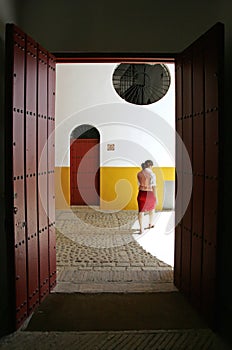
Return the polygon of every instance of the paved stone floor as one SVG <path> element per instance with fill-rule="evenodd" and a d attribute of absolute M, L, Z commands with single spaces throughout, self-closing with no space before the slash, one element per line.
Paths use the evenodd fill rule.
<path fill-rule="evenodd" d="M 55 292 L 122 292 L 147 292 L 171 290 L 175 290 L 173 283 L 173 268 L 145 251 L 133 237 L 137 230 L 133 228 L 137 217 L 137 212 L 129 211 L 111 213 L 101 212 L 94 208 L 79 207 L 69 211 L 57 211 L 56 219 L 57 239 L 57 259 L 58 283 Z M 209 350 L 227 350 L 231 349 L 209 329 L 158 330 L 150 331 L 93 332 L 29 332 L 22 329 L 18 331 L 0 339 L 0 350 L 32 350 L 62 349 L 75 350 L 166 350 L 198 350 L 202 349 Z"/>
<path fill-rule="evenodd" d="M 138 228 L 134 228 L 137 220 L 137 211 L 101 212 L 98 208 L 82 207 L 78 207 L 71 210 L 56 211 L 57 254 L 57 286 L 54 292 L 135 292 L 140 292 L 167 291 L 176 290 L 173 284 L 173 268 L 169 265 L 144 250 L 140 244 L 134 239 L 134 235 L 138 232 Z"/>

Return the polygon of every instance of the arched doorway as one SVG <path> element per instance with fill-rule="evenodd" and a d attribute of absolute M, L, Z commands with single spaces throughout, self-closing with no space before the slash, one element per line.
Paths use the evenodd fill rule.
<path fill-rule="evenodd" d="M 100 154 L 99 148 L 100 136 L 99 131 L 94 127 L 86 123 L 75 128 L 72 132 L 70 138 L 70 205 L 99 205 L 100 181 L 100 170 L 99 172 Z"/>

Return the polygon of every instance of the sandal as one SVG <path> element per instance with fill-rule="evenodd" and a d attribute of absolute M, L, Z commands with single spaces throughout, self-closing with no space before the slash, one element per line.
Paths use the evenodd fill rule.
<path fill-rule="evenodd" d="M 145 229 L 150 229 L 156 227 L 153 225 L 148 225 L 150 226 Z"/>

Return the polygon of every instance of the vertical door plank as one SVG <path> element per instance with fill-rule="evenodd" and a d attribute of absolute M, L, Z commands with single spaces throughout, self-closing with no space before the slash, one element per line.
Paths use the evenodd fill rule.
<path fill-rule="evenodd" d="M 183 72 L 182 76 L 183 92 L 183 134 L 182 138 L 187 151 L 191 162 L 192 162 L 192 130 L 193 132 L 192 123 L 193 123 L 192 118 L 192 58 L 191 53 L 183 57 Z M 182 254 L 181 277 L 182 275 L 181 284 L 181 289 L 186 295 L 190 294 L 191 265 L 191 241 L 192 219 L 192 200 L 191 198 L 183 218 L 182 243 Z M 186 166 L 185 162 L 183 162 L 183 194 L 185 193 L 185 189 L 189 186 L 189 176 L 192 176 Z"/>
<path fill-rule="evenodd" d="M 190 296 L 193 303 L 199 310 L 201 306 L 202 259 L 203 230 L 204 214 L 204 163 L 205 159 L 204 154 L 204 129 L 205 125 L 204 120 L 204 60 L 203 56 L 202 41 L 195 45 L 192 51 L 193 55 L 192 61 L 193 63 L 193 161 L 192 165 L 193 169 L 193 187 L 194 191 L 192 196 L 193 200 L 192 225 L 192 241 L 191 264 L 191 294 Z"/>
<path fill-rule="evenodd" d="M 56 246 L 55 223 L 55 193 L 54 178 L 55 156 L 55 77 L 55 60 L 53 56 L 49 53 L 48 60 L 48 118 L 48 219 L 49 241 L 49 286 L 50 292 L 56 284 Z"/>
<path fill-rule="evenodd" d="M 26 198 L 27 236 L 28 241 L 27 245 L 28 267 L 27 266 L 28 274 L 28 301 L 29 313 L 31 313 L 39 303 L 39 278 L 38 255 L 38 241 L 37 218 L 37 159 L 36 155 L 37 149 L 37 115 L 36 111 L 37 91 L 37 43 L 31 38 L 27 36 L 26 47 L 26 96 L 25 107 L 26 111 L 25 130 L 25 137 L 26 147 L 25 151 L 26 155 Z"/>
<path fill-rule="evenodd" d="M 25 210 L 25 175 L 24 168 L 25 164 L 24 151 L 24 131 L 25 117 L 24 113 L 25 73 L 25 35 L 19 30 L 15 29 L 13 33 L 14 47 L 13 55 L 14 59 L 13 66 L 13 74 L 14 78 L 13 83 L 13 176 L 14 220 L 15 264 L 16 296 L 16 326 L 19 327 L 27 317 L 27 256 L 26 252 L 27 248 L 27 243 L 25 225 L 26 227 Z"/>
<path fill-rule="evenodd" d="M 177 220 L 181 218 L 182 212 L 182 201 L 183 197 L 182 193 L 183 189 L 183 176 L 182 153 L 182 142 L 181 142 L 183 135 L 183 110 L 182 73 L 182 59 L 177 56 L 175 71 L 176 76 L 175 80 L 176 90 L 176 131 L 178 135 L 176 137 L 176 184 L 175 186 L 176 190 L 176 194 L 179 193 L 179 196 L 176 201 L 175 206 L 175 212 Z M 174 262 L 174 283 L 180 290 L 181 286 L 181 276 L 182 244 L 182 233 L 183 229 L 182 220 L 178 222 L 175 231 L 175 239 Z"/>
<path fill-rule="evenodd" d="M 48 249 L 49 245 L 48 234 L 48 199 L 47 194 L 48 194 L 47 171 L 47 160 L 48 149 L 47 138 L 48 134 L 47 111 L 47 106 L 48 66 L 48 59 L 47 52 L 38 44 L 38 117 L 38 181 L 38 221 L 39 243 L 39 267 L 40 289 L 40 300 L 42 301 L 49 292 L 49 256 Z"/>
<path fill-rule="evenodd" d="M 223 25 L 218 25 L 208 32 L 204 47 L 204 60 L 205 64 L 204 69 L 205 97 L 205 163 L 204 214 L 204 230 L 203 237 L 204 243 L 203 247 L 202 280 L 202 308 L 204 315 L 208 318 L 210 323 L 215 324 L 215 315 L 217 312 L 216 294 L 217 276 L 217 270 L 216 268 L 218 255 L 219 225 L 219 193 L 220 189 L 219 174 L 220 155 L 218 150 L 220 138 L 219 131 L 220 133 L 219 124 L 222 117 L 221 113 L 222 109 L 222 95 L 219 89 L 222 85 L 221 81 L 223 72 Z"/>

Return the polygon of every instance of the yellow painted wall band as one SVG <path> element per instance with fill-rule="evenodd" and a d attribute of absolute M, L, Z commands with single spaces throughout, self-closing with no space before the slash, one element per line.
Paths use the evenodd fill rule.
<path fill-rule="evenodd" d="M 100 208 L 106 210 L 137 210 L 137 198 L 138 190 L 137 173 L 142 169 L 138 167 L 100 167 Z M 56 200 L 56 209 L 64 209 L 70 206 L 70 167 L 56 167 L 55 176 Z M 153 170 L 156 175 L 157 184 L 158 204 L 156 208 L 158 210 L 162 210 L 163 203 L 164 183 L 166 181 L 175 181 L 175 168 L 171 167 L 154 167 Z"/>

